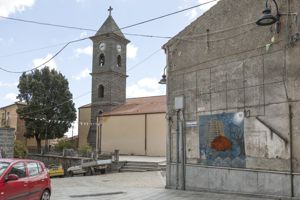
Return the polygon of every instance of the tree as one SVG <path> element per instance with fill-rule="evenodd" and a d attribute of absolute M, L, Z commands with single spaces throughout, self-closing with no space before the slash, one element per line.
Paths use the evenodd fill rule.
<path fill-rule="evenodd" d="M 27 154 L 27 149 L 25 145 L 22 141 L 16 140 L 15 139 L 14 146 L 14 158 L 25 158 Z"/>
<path fill-rule="evenodd" d="M 37 147 L 40 152 L 41 148 L 41 140 L 45 138 L 45 140 L 63 137 L 68 130 L 76 119 L 76 110 L 72 99 L 72 95 L 69 90 L 69 85 L 67 79 L 60 73 L 53 69 L 51 70 L 47 67 L 40 70 L 36 69 L 31 73 L 24 73 L 20 76 L 18 88 L 19 88 L 19 95 L 16 97 L 21 101 L 25 102 L 27 105 L 17 110 L 20 117 L 24 119 L 25 123 L 26 131 L 24 135 L 27 138 L 35 138 L 37 143 Z"/>

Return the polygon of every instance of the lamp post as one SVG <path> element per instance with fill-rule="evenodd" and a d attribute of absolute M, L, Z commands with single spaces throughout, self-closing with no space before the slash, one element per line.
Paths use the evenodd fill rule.
<path fill-rule="evenodd" d="M 276 0 L 272 0 L 274 3 L 276 7 L 276 12 L 277 12 L 275 16 L 271 14 L 271 9 L 269 5 L 268 6 L 269 0 L 266 0 L 265 7 L 264 11 L 262 12 L 263 14 L 256 22 L 257 25 L 260 26 L 267 26 L 271 25 L 275 23 L 277 23 L 277 26 L 279 26 L 280 21 L 280 16 L 281 16 L 279 12 L 278 4 L 277 4 Z M 279 32 L 279 30 L 277 27 L 277 32 Z"/>
<path fill-rule="evenodd" d="M 167 82 L 166 70 L 167 66 L 164 67 L 164 72 L 162 76 L 162 79 L 157 83 L 162 84 L 166 84 Z"/>
<path fill-rule="evenodd" d="M 102 132 L 102 126 L 103 112 L 104 111 L 100 110 L 97 117 L 97 128 L 96 143 L 96 158 L 98 158 L 98 153 L 102 154 L 101 153 L 101 148 Z"/>

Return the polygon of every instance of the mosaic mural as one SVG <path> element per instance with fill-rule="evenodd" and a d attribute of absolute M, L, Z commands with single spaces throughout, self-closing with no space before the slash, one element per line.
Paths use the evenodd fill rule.
<path fill-rule="evenodd" d="M 233 167 L 245 168 L 245 156 L 244 133 L 244 115 L 241 111 L 237 113 L 225 113 L 221 114 L 209 115 L 200 116 L 199 123 L 200 144 L 200 148 L 201 164 L 212 166 Z"/>

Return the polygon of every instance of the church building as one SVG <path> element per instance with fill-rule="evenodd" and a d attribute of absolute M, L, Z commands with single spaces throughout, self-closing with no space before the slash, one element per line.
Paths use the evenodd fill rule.
<path fill-rule="evenodd" d="M 126 99 L 126 49 L 127 45 L 130 41 L 125 37 L 111 15 L 112 7 L 109 10 L 109 16 L 94 36 L 90 38 L 93 42 L 92 81 L 92 85 L 91 104 L 86 105 L 79 107 L 79 122 L 78 126 L 79 142 L 79 148 L 88 145 L 101 152 L 112 152 L 117 148 L 121 154 L 161 156 L 165 156 L 166 127 L 167 125 L 165 118 L 166 110 L 166 96 L 149 97 Z"/>

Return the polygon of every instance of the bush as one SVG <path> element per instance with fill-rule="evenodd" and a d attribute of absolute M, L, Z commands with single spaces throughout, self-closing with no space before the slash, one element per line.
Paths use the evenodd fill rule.
<path fill-rule="evenodd" d="M 27 149 L 25 145 L 22 141 L 16 140 L 14 142 L 14 157 L 17 158 L 25 158 L 27 154 Z"/>
<path fill-rule="evenodd" d="M 79 153 L 86 156 L 90 153 L 92 152 L 92 148 L 88 145 L 86 145 L 79 148 Z"/>
<path fill-rule="evenodd" d="M 55 145 L 54 148 L 56 151 L 61 152 L 64 150 L 62 149 L 75 149 L 75 145 L 73 141 L 67 140 L 61 140 L 58 142 L 59 143 Z"/>

